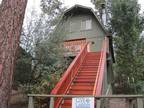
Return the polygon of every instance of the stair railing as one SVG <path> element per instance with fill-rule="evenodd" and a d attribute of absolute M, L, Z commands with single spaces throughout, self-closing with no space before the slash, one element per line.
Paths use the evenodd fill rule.
<path fill-rule="evenodd" d="M 121 99 L 125 99 L 127 103 L 127 104 L 131 105 L 128 107 L 133 108 L 144 108 L 144 95 L 102 95 L 98 96 L 86 95 L 52 95 L 36 94 L 28 94 L 29 101 L 28 102 L 28 108 L 35 108 L 34 102 L 35 98 L 49 98 L 50 100 L 50 107 L 48 108 L 54 108 L 54 99 L 59 97 L 62 98 L 68 98 L 72 99 L 72 98 L 87 97 L 94 97 L 96 100 L 96 108 L 100 107 L 99 106 L 99 104 L 100 100 L 101 100 L 105 99 L 103 100 L 109 99 L 107 100 L 116 99 L 120 99 L 120 103 L 121 101 Z M 109 104 L 110 102 L 109 100 L 108 103 L 105 105 L 111 105 Z M 116 103 L 118 107 L 119 102 L 117 101 Z M 105 106 L 105 108 L 109 107 L 107 106 Z"/>
<path fill-rule="evenodd" d="M 94 87 L 93 91 L 93 95 L 96 96 L 102 95 L 101 92 L 102 92 L 102 88 L 103 84 L 102 85 L 103 81 L 105 69 L 106 57 L 106 56 L 108 45 L 108 39 L 106 36 L 102 44 L 101 52 L 99 53 L 101 53 L 100 58 L 98 69 L 97 75 L 96 78 Z"/>
<path fill-rule="evenodd" d="M 83 61 L 88 51 L 87 50 L 88 43 L 86 43 L 83 48 L 78 55 L 77 55 L 68 68 L 61 78 L 52 91 L 51 94 L 55 95 L 58 94 L 56 95 L 61 94 L 65 94 L 67 93 L 69 88 L 71 84 L 74 79 L 74 78 L 78 72 L 79 68 Z M 56 99 L 55 100 L 55 108 L 57 108 L 60 104 L 62 100 L 62 98 L 58 98 Z"/>

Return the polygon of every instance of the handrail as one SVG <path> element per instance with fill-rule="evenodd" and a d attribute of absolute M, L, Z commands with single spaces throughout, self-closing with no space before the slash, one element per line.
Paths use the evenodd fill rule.
<path fill-rule="evenodd" d="M 62 83 L 67 83 L 65 82 L 64 82 L 67 77 L 76 63 L 79 57 L 80 58 L 82 54 L 82 53 L 86 48 L 88 44 L 87 42 L 84 47 L 76 57 L 72 62 L 62 77 L 56 85 L 54 89 L 52 90 L 51 94 L 57 94 L 58 90 L 60 89 L 60 85 L 62 85 Z"/>
<path fill-rule="evenodd" d="M 87 47 L 88 43 L 86 43 L 83 48 L 80 52 L 75 58 L 70 65 L 62 77 L 51 92 L 51 94 L 66 94 L 66 91 L 67 93 L 69 87 L 78 71 L 80 66 L 82 63 L 87 53 Z M 57 107 L 60 103 L 61 99 L 57 99 L 56 101 L 56 105 Z"/>
<path fill-rule="evenodd" d="M 96 96 L 101 95 L 102 85 L 103 79 L 105 68 L 104 68 L 106 60 L 107 46 L 108 48 L 107 44 L 108 46 L 108 40 L 106 36 L 105 38 L 102 45 L 101 54 L 99 64 L 98 70 L 96 78 L 94 87 L 93 91 L 93 95 L 98 95 Z"/>
<path fill-rule="evenodd" d="M 43 97 L 50 98 L 50 104 L 49 108 L 54 108 L 54 102 L 55 98 L 76 98 L 91 97 L 97 99 L 95 100 L 96 104 L 96 108 L 100 108 L 101 107 L 100 102 L 101 104 L 101 99 L 112 99 L 116 98 L 117 99 L 122 99 L 120 98 L 124 99 L 124 98 L 131 101 L 134 100 L 138 99 L 136 100 L 138 101 L 134 104 L 137 105 L 138 108 L 143 108 L 143 101 L 144 95 L 100 95 L 98 96 L 94 95 L 96 96 L 92 95 L 52 95 L 36 94 L 28 94 L 29 101 L 28 102 L 28 108 L 34 108 L 34 97 Z"/>
<path fill-rule="evenodd" d="M 28 94 L 28 97 L 55 97 L 55 98 L 59 97 L 64 98 L 77 97 L 94 97 L 98 99 L 101 98 L 144 98 L 144 95 L 140 94 L 142 95 L 100 95 L 98 96 L 94 95 L 96 96 L 90 95 L 53 95 L 39 94 Z"/>

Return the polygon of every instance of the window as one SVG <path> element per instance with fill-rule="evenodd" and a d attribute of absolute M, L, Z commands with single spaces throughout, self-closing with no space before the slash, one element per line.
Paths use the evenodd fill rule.
<path fill-rule="evenodd" d="M 92 23 L 91 19 L 87 19 L 89 20 L 82 20 L 81 25 L 81 30 L 87 30 L 92 29 Z"/>
<path fill-rule="evenodd" d="M 75 32 L 76 30 L 76 23 L 74 22 L 70 22 L 70 32 Z"/>

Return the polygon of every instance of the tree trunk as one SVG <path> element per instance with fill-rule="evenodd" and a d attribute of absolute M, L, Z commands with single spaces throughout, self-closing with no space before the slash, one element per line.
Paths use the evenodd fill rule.
<path fill-rule="evenodd" d="M 13 73 L 15 60 L 18 47 L 19 47 L 19 41 L 22 27 L 24 16 L 26 6 L 27 2 L 27 0 L 3 0 L 1 5 L 0 6 L 0 108 L 8 108 L 9 104 L 10 92 L 11 92 L 12 80 Z"/>

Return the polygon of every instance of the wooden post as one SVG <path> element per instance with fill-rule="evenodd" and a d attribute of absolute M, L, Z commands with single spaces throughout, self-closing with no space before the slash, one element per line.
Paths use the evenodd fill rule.
<path fill-rule="evenodd" d="M 101 100 L 100 99 L 96 99 L 96 108 L 100 108 L 101 106 Z"/>
<path fill-rule="evenodd" d="M 129 108 L 133 108 L 133 101 L 134 100 L 130 99 L 128 101 Z"/>
<path fill-rule="evenodd" d="M 137 108 L 143 108 L 144 107 L 143 102 L 143 98 L 137 98 Z"/>
<path fill-rule="evenodd" d="M 34 106 L 33 97 L 31 96 L 29 97 L 28 108 L 34 108 Z"/>
<path fill-rule="evenodd" d="M 51 97 L 50 100 L 50 108 L 54 108 L 54 97 Z"/>

